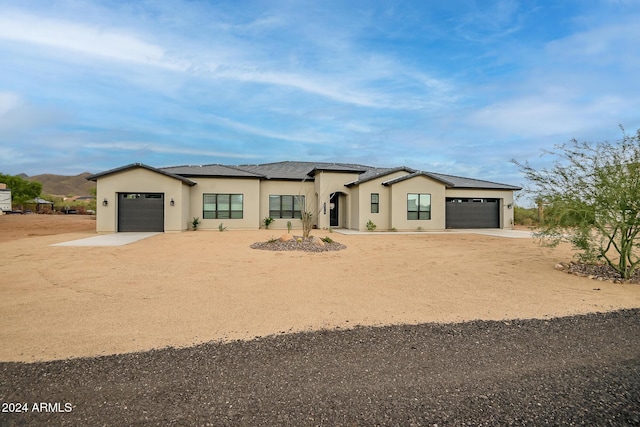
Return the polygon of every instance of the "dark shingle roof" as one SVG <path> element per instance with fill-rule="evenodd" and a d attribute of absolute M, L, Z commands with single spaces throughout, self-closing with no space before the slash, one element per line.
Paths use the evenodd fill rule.
<path fill-rule="evenodd" d="M 506 184 L 497 183 L 489 181 L 475 179 L 437 173 L 422 171 L 415 171 L 412 173 L 384 182 L 383 185 L 392 185 L 398 182 L 404 181 L 419 176 L 426 176 L 441 182 L 445 184 L 449 188 L 484 189 L 509 190 L 516 191 L 522 189 L 519 187 L 513 186 Z"/>
<path fill-rule="evenodd" d="M 169 172 L 140 163 L 134 163 L 109 170 L 96 174 L 86 177 L 87 180 L 95 181 L 99 178 L 105 176 L 135 168 L 141 168 L 168 176 L 172 178 L 177 179 L 191 186 L 195 185 L 195 182 L 183 176 Z"/>
<path fill-rule="evenodd" d="M 449 188 L 463 188 L 509 190 L 516 191 L 521 189 L 520 187 L 488 181 L 417 170 L 404 166 L 392 168 L 380 168 L 358 164 L 344 163 L 313 162 L 284 161 L 280 162 L 251 165 L 241 165 L 235 166 L 216 164 L 197 166 L 179 166 L 155 168 L 139 163 L 132 164 L 100 173 L 87 177 L 88 180 L 96 181 L 100 177 L 132 168 L 137 167 L 145 168 L 181 180 L 190 185 L 196 184 L 187 177 L 220 177 L 266 179 L 287 180 L 313 180 L 317 171 L 345 172 L 354 174 L 354 180 L 345 184 L 348 187 L 356 186 L 362 183 L 400 171 L 407 172 L 407 175 L 385 181 L 382 185 L 390 185 L 419 176 L 426 176 L 443 183 Z"/>
<path fill-rule="evenodd" d="M 483 180 L 462 177 L 438 173 L 428 172 L 429 175 L 436 179 L 446 183 L 447 182 L 451 183 L 451 187 L 456 188 L 471 188 L 507 190 L 513 190 L 515 191 L 523 189 L 519 187 L 506 184 Z"/>
<path fill-rule="evenodd" d="M 263 175 L 268 179 L 275 179 L 298 180 L 308 179 L 314 175 L 315 171 L 322 170 L 358 173 L 362 173 L 371 168 L 371 167 L 353 164 L 318 162 L 307 162 L 286 161 L 273 163 L 250 165 L 240 165 L 236 168 Z"/>
<path fill-rule="evenodd" d="M 199 176 L 204 177 L 225 177 L 248 178 L 264 178 L 264 175 L 252 172 L 238 167 L 218 164 L 212 164 L 208 165 L 190 165 L 167 167 L 161 168 L 162 171 L 178 175 L 195 177 Z"/>
<path fill-rule="evenodd" d="M 359 176 L 357 180 L 347 183 L 346 186 L 349 187 L 356 186 L 362 183 L 400 171 L 404 171 L 410 173 L 416 172 L 413 169 L 403 166 L 399 167 L 391 168 L 371 168 Z"/>

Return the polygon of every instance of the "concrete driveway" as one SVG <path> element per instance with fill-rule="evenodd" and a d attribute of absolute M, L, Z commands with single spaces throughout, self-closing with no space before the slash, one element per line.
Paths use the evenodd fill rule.
<path fill-rule="evenodd" d="M 102 246 L 120 246 L 125 245 L 163 233 L 157 232 L 118 232 L 120 233 L 107 234 L 71 241 L 54 244 L 49 246 L 87 246 L 91 247 Z"/>
<path fill-rule="evenodd" d="M 392 235 L 409 234 L 413 235 L 418 234 L 480 234 L 490 236 L 508 238 L 533 238 L 533 233 L 528 230 L 489 229 L 453 229 L 442 231 L 407 231 L 403 232 L 401 231 L 395 232 L 387 231 L 373 232 L 342 229 L 333 229 L 333 232 L 348 235 Z"/>
<path fill-rule="evenodd" d="M 524 230 L 490 229 L 460 229 L 432 232 L 427 231 L 419 232 L 368 232 L 344 229 L 334 229 L 333 231 L 340 234 L 351 235 L 396 235 L 419 234 L 480 234 L 490 236 L 508 238 L 533 238 L 532 231 Z M 125 245 L 160 234 L 160 232 L 121 232 L 117 233 L 107 234 L 76 240 L 54 244 L 50 246 L 72 246 L 76 247 L 81 246 L 93 247 L 106 246 L 120 246 Z"/>

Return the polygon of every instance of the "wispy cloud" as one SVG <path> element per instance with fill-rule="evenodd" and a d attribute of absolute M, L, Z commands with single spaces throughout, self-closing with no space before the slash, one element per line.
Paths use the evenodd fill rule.
<path fill-rule="evenodd" d="M 20 97 L 17 94 L 9 92 L 0 92 L 0 118 L 8 114 L 13 111 L 22 104 Z"/>
<path fill-rule="evenodd" d="M 259 155 L 247 153 L 227 152 L 203 149 L 199 148 L 177 147 L 170 147 L 152 143 L 128 141 L 117 141 L 119 142 L 97 143 L 87 143 L 84 147 L 108 151 L 116 150 L 148 152 L 152 153 L 169 154 L 189 155 L 209 157 L 213 158 L 220 157 L 238 159 L 254 159 L 259 157 Z"/>
<path fill-rule="evenodd" d="M 228 118 L 209 115 L 208 118 L 211 122 L 239 132 L 265 138 L 276 140 L 298 142 L 312 143 L 314 144 L 326 142 L 327 140 L 326 136 L 316 134 L 316 132 L 308 132 L 302 133 L 298 131 L 288 132 L 275 132 L 266 128 L 254 126 L 232 120 Z"/>
<path fill-rule="evenodd" d="M 185 70 L 185 64 L 180 64 L 175 61 L 168 60 L 165 51 L 160 46 L 146 42 L 128 31 L 109 28 L 103 28 L 85 25 L 70 21 L 65 21 L 50 19 L 18 12 L 4 12 L 0 16 L 0 39 L 50 47 L 67 50 L 77 53 L 114 60 L 177 70 Z"/>
<path fill-rule="evenodd" d="M 386 91 L 372 88 L 380 85 L 380 81 L 391 78 L 404 80 L 406 85 L 412 85 L 419 91 L 432 91 L 436 88 L 441 89 L 446 85 L 434 78 L 388 64 L 382 69 L 379 64 L 356 65 L 348 74 L 341 70 L 280 69 L 281 64 L 253 59 L 247 53 L 233 54 L 233 46 L 225 46 L 220 54 L 218 46 L 204 50 L 199 44 L 181 44 L 167 47 L 144 40 L 144 36 L 123 28 L 113 28 L 54 19 L 12 11 L 0 13 L 0 39 L 69 51 L 73 53 L 110 61 L 147 66 L 190 74 L 204 78 L 230 80 L 241 82 L 286 87 L 339 102 L 358 106 L 378 108 L 420 108 L 422 103 L 408 97 L 395 97 Z M 279 21 L 274 18 L 266 18 L 244 26 L 244 30 L 269 27 L 270 23 Z M 78 61 L 77 57 L 69 57 L 69 61 Z M 237 32 L 236 26 L 221 26 L 233 28 Z M 415 83 L 420 83 L 421 87 L 416 87 Z"/>
<path fill-rule="evenodd" d="M 619 123 L 632 130 L 640 126 L 640 91 L 636 75 L 640 65 L 639 27 L 640 7 L 637 2 L 605 0 L 597 2 L 525 2 L 513 0 L 390 3 L 333 1 L 309 3 L 280 1 L 239 3 L 226 0 L 214 2 L 122 2 L 29 0 L 0 8 L 0 171 L 39 172 L 43 164 L 61 170 L 85 163 L 83 170 L 99 171 L 137 160 L 159 165 L 244 160 L 255 162 L 289 159 L 344 160 L 389 166 L 403 164 L 448 173 L 482 174 L 494 180 L 515 175 L 507 160 L 571 138 L 615 137 Z M 40 153 L 57 151 L 45 159 Z"/>
<path fill-rule="evenodd" d="M 636 100 L 640 95 L 640 86 L 633 84 L 640 62 L 640 46 L 635 42 L 640 36 L 640 29 L 625 16 L 613 25 L 609 23 L 584 29 L 550 41 L 539 50 L 528 50 L 524 65 L 530 68 L 519 72 L 519 80 L 504 83 L 503 88 L 496 88 L 496 92 L 502 91 L 507 95 L 470 113 L 469 123 L 480 128 L 488 129 L 497 135 L 513 137 L 519 135 L 537 138 L 555 135 L 561 138 L 580 137 L 597 134 L 601 135 L 603 128 L 615 133 L 616 124 L 640 125 L 640 120 L 636 113 Z"/>
<path fill-rule="evenodd" d="M 34 130 L 59 123 L 65 118 L 64 114 L 50 108 L 34 105 L 27 102 L 23 97 L 16 93 L 12 92 L 0 92 L 0 145 L 9 138 L 25 137 L 25 133 L 30 133 Z"/>

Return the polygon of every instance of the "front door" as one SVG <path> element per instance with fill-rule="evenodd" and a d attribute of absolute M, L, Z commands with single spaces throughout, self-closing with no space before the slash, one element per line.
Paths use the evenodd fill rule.
<path fill-rule="evenodd" d="M 330 199 L 330 227 L 339 227 L 339 193 L 334 193 Z"/>

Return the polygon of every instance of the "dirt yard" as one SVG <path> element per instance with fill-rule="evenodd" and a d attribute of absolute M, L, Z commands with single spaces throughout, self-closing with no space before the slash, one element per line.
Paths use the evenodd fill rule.
<path fill-rule="evenodd" d="M 476 319 L 495 320 L 523 318 L 541 318 L 640 307 L 640 286 L 601 282 L 569 275 L 553 269 L 556 262 L 572 260 L 568 246 L 553 250 L 539 247 L 527 239 L 510 239 L 469 234 L 365 235 L 330 234 L 331 238 L 347 246 L 346 250 L 325 253 L 275 252 L 250 249 L 252 243 L 279 236 L 283 231 L 202 231 L 160 235 L 122 247 L 53 247 L 49 245 L 94 235 L 95 220 L 88 216 L 0 215 L 0 316 L 0 361 L 36 361 L 122 353 L 171 346 L 182 347 L 215 340 L 224 341 L 300 331 L 354 327 L 360 325 L 417 324 L 427 322 L 453 322 Z M 314 234 L 323 237 L 329 232 L 318 231 Z"/>

